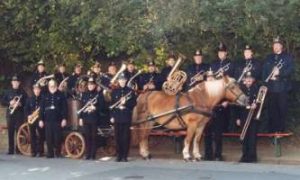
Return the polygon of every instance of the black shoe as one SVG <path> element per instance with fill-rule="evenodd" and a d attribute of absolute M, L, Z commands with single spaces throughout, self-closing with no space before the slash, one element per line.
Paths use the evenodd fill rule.
<path fill-rule="evenodd" d="M 45 157 L 50 158 L 54 158 L 54 155 L 52 154 L 47 154 L 47 156 Z"/>
<path fill-rule="evenodd" d="M 97 157 L 93 156 L 92 155 L 91 160 L 96 160 L 96 158 Z"/>
<path fill-rule="evenodd" d="M 38 155 L 36 153 L 32 153 L 31 156 L 32 157 L 36 157 Z"/>
<path fill-rule="evenodd" d="M 127 158 L 123 158 L 122 161 L 123 162 L 128 162 L 128 159 Z"/>
<path fill-rule="evenodd" d="M 40 157 L 44 157 L 44 153 L 40 153 L 36 156 Z"/>
<path fill-rule="evenodd" d="M 116 162 L 121 162 L 122 159 L 119 157 L 117 157 L 115 161 Z"/>
<path fill-rule="evenodd" d="M 85 160 L 90 160 L 92 158 L 89 156 L 85 156 Z"/>
<path fill-rule="evenodd" d="M 215 158 L 215 161 L 223 161 L 223 157 L 221 156 L 219 156 Z"/>
<path fill-rule="evenodd" d="M 213 159 L 213 157 L 211 156 L 204 156 L 202 159 L 202 160 L 207 161 L 212 161 Z"/>
<path fill-rule="evenodd" d="M 15 153 L 10 151 L 6 153 L 8 154 L 6 155 L 13 155 Z"/>

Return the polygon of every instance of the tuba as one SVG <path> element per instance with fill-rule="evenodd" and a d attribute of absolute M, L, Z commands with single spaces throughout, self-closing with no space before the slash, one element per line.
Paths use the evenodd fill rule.
<path fill-rule="evenodd" d="M 187 76 L 185 72 L 183 71 L 179 71 L 178 69 L 183 59 L 181 58 L 183 57 L 179 57 L 176 63 L 169 74 L 167 78 L 167 81 L 164 82 L 162 87 L 165 93 L 169 95 L 174 95 L 182 89 L 182 86 L 185 82 L 187 78 Z"/>
<path fill-rule="evenodd" d="M 40 107 L 38 108 L 34 111 L 33 112 L 28 119 L 28 122 L 30 125 L 34 123 L 34 121 L 35 123 L 37 119 L 38 119 L 40 111 Z"/>
<path fill-rule="evenodd" d="M 56 76 L 54 74 L 50 74 L 52 75 L 45 76 L 39 79 L 36 83 L 36 84 L 42 86 L 40 87 L 45 87 L 47 84 L 47 80 L 50 79 L 54 78 Z"/>
<path fill-rule="evenodd" d="M 20 96 L 16 96 L 13 98 L 13 102 L 14 101 L 16 102 L 14 104 L 9 106 L 9 114 L 12 115 L 15 111 L 17 108 L 19 103 L 20 103 L 22 96 L 21 94 Z"/>

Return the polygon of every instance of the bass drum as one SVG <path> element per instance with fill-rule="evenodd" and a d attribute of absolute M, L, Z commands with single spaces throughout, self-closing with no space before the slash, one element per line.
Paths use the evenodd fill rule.
<path fill-rule="evenodd" d="M 77 112 L 80 108 L 80 101 L 72 98 L 70 98 L 67 100 L 68 108 L 68 116 L 67 121 L 68 121 L 67 123 L 72 126 L 72 129 L 76 129 L 78 127 L 78 123 L 79 119 Z"/>

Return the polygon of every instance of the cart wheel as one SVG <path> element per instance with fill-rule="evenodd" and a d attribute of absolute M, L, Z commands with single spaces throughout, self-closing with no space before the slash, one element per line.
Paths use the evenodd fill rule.
<path fill-rule="evenodd" d="M 25 123 L 21 125 L 17 133 L 17 146 L 19 150 L 23 155 L 30 156 L 31 154 L 31 145 L 30 132 L 28 123 Z"/>
<path fill-rule="evenodd" d="M 85 151 L 85 142 L 84 138 L 82 134 L 77 132 L 70 132 L 72 133 L 68 134 L 65 140 L 65 148 L 67 155 L 67 157 L 69 157 L 73 159 L 78 159 L 82 157 Z"/>
<path fill-rule="evenodd" d="M 101 147 L 100 151 L 103 156 L 114 156 L 116 153 L 116 144 L 114 138 L 115 137 L 110 136 L 112 137 L 107 137 L 106 144 L 106 146 L 102 147 Z"/>

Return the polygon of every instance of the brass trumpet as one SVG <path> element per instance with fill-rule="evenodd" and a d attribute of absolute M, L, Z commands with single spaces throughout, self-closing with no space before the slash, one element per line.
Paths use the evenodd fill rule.
<path fill-rule="evenodd" d="M 95 109 L 95 104 L 96 104 L 98 100 L 97 101 L 98 95 L 97 95 L 92 99 L 90 100 L 79 110 L 77 112 L 78 115 L 82 113 L 82 112 L 86 112 L 90 113 L 94 111 Z"/>
<path fill-rule="evenodd" d="M 204 75 L 205 71 L 201 71 L 199 72 L 192 77 L 191 77 L 189 86 L 191 87 L 192 86 L 197 82 L 203 80 L 204 79 Z"/>
<path fill-rule="evenodd" d="M 229 70 L 230 66 L 230 63 L 227 63 L 226 65 L 218 69 L 218 71 L 213 74 L 217 77 L 223 76 L 222 75 L 223 73 Z"/>
<path fill-rule="evenodd" d="M 132 96 L 130 95 L 132 95 L 132 91 L 131 91 L 125 95 L 119 99 L 119 100 L 109 107 L 110 111 L 111 110 L 115 108 L 124 109 L 125 108 L 123 104 L 121 103 L 124 97 L 126 103 Z"/>
<path fill-rule="evenodd" d="M 16 96 L 11 100 L 14 101 L 15 101 L 15 103 L 9 106 L 9 112 L 11 116 L 15 111 L 17 108 L 19 103 L 20 103 L 22 96 L 21 94 L 20 96 Z"/>
<path fill-rule="evenodd" d="M 41 86 L 42 87 L 43 87 L 47 85 L 47 80 L 50 79 L 54 78 L 56 76 L 54 74 L 50 74 L 52 75 L 45 76 L 39 79 L 36 83 L 36 84 Z"/>
<path fill-rule="evenodd" d="M 38 119 L 40 111 L 40 107 L 38 108 L 33 112 L 32 113 L 28 119 L 28 123 L 30 124 L 34 124 L 32 123 L 36 122 L 37 118 Z"/>
<path fill-rule="evenodd" d="M 265 81 L 266 82 L 268 82 L 274 75 L 275 69 L 277 68 L 279 70 L 283 67 L 284 63 L 282 59 L 273 67 L 273 68 L 271 72 Z"/>

